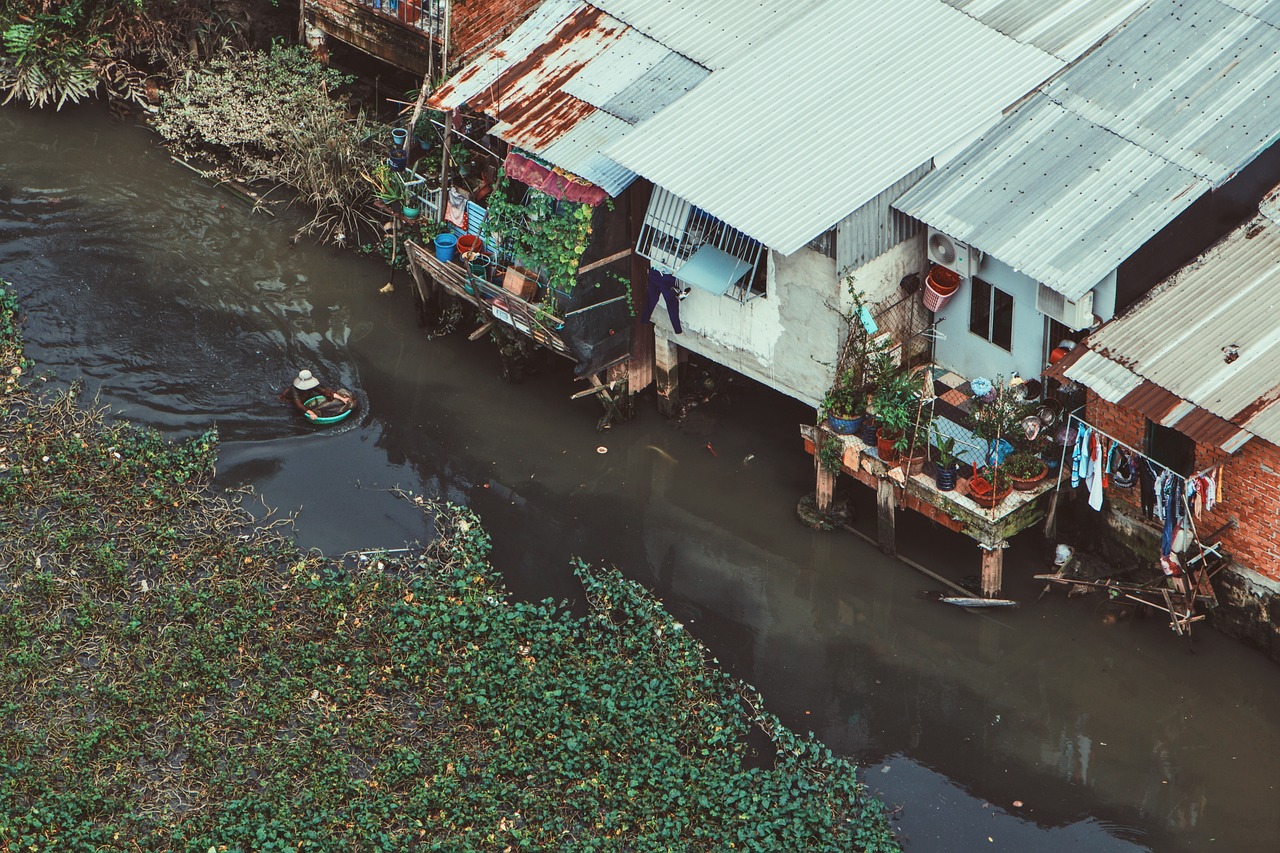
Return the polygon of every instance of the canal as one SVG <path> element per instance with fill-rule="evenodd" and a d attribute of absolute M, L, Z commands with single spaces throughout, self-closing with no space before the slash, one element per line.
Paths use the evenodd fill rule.
<path fill-rule="evenodd" d="M 396 488 L 473 506 L 494 536 L 494 560 L 518 596 L 573 599 L 570 557 L 610 563 L 653 589 L 731 672 L 760 688 L 772 712 L 860 763 L 868 784 L 894 808 L 909 851 L 1246 851 L 1275 849 L 1280 823 L 1275 803 L 1280 748 L 1280 682 L 1274 664 L 1229 639 L 1202 630 L 1194 654 L 1158 620 L 1120 620 L 1096 598 L 1043 597 L 1030 575 L 1043 570 L 1035 542 L 1016 541 L 1005 561 L 1006 591 L 1024 605 L 988 615 L 952 609 L 920 593 L 937 585 L 846 533 L 814 533 L 795 521 L 795 503 L 813 484 L 796 426 L 813 413 L 745 380 L 728 383 L 679 422 L 665 421 L 645 395 L 635 421 L 598 434 L 596 402 L 568 398 L 578 387 L 567 370 L 547 370 L 518 385 L 503 384 L 494 347 L 459 334 L 431 339 L 417 325 L 407 273 L 386 294 L 387 267 L 351 252 L 290 239 L 303 219 L 296 211 L 259 212 L 172 162 L 150 134 L 94 106 L 47 113 L 11 107 L 0 111 L 0 275 L 13 283 L 26 311 L 29 352 L 55 387 L 83 380 L 86 398 L 177 438 L 217 425 L 222 440 L 217 482 L 225 488 L 252 487 L 263 511 L 291 518 L 300 543 L 329 552 L 407 545 L 428 535 L 421 516 Z M 275 396 L 300 366 L 356 390 L 367 405 L 357 420 L 321 432 L 300 421 Z M 956 580 L 977 572 L 978 551 L 970 541 L 907 517 L 898 530 L 903 552 Z M 875 526 L 869 495 L 859 524 Z"/>

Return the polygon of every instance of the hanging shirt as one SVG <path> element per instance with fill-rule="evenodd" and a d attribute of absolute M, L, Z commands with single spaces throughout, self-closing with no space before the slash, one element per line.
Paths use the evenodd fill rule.
<path fill-rule="evenodd" d="M 1089 494 L 1089 506 L 1096 511 L 1100 511 L 1103 503 L 1103 491 L 1104 463 L 1102 459 L 1102 443 L 1096 434 L 1091 436 L 1090 446 L 1088 478 Z"/>

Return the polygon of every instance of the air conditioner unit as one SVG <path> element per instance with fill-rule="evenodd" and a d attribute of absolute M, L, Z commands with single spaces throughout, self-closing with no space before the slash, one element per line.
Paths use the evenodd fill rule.
<path fill-rule="evenodd" d="M 972 278 L 978 271 L 981 256 L 980 252 L 940 231 L 930 227 L 927 236 L 928 242 L 927 246 L 928 258 L 931 262 L 947 268 L 966 278 Z"/>
<path fill-rule="evenodd" d="M 1094 295 L 1092 290 L 1078 301 L 1067 300 L 1064 295 L 1041 283 L 1037 286 L 1036 310 L 1075 331 L 1090 327 L 1094 321 L 1093 309 Z"/>

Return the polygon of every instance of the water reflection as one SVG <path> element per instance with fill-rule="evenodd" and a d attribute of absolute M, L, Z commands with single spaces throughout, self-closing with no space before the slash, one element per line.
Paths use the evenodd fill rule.
<path fill-rule="evenodd" d="M 613 563 L 653 589 L 726 666 L 761 689 L 772 712 L 869 766 L 868 781 L 896 804 L 912 850 L 1272 850 L 1280 821 L 1274 809 L 1280 680 L 1261 657 L 1206 631 L 1194 656 L 1155 622 L 1106 623 L 1088 602 L 1045 597 L 1029 576 L 1042 569 L 1035 545 L 1018 541 L 1005 558 L 1010 595 L 1026 603 L 1019 611 L 975 615 L 920 596 L 932 583 L 846 534 L 819 535 L 792 521 L 796 499 L 813 485 L 795 427 L 809 412 L 747 383 L 735 385 L 677 425 L 660 419 L 646 400 L 635 422 L 598 435 L 592 401 L 572 401 L 569 371 L 545 373 L 518 387 L 501 383 L 492 347 L 460 337 L 430 341 L 416 328 L 404 278 L 394 294 L 380 294 L 386 269 L 348 254 L 289 242 L 296 220 L 259 216 L 171 163 L 142 133 L 114 126 L 93 110 L 57 116 L 0 109 L 0 276 L 14 281 L 30 315 L 31 356 L 65 382 L 82 376 L 112 409 L 179 436 L 217 424 L 223 438 L 219 483 L 254 485 L 271 505 L 295 517 L 301 542 L 330 551 L 403 544 L 430 534 L 421 512 L 392 489 L 474 505 L 494 534 L 495 559 L 521 597 L 576 598 L 568 557 Z M 363 413 L 340 430 L 313 429 L 274 397 L 301 365 L 359 392 Z M 905 553 L 956 578 L 976 572 L 977 548 L 970 542 L 904 514 L 899 533 Z M 855 493 L 862 525 L 875 525 L 871 495 Z"/>

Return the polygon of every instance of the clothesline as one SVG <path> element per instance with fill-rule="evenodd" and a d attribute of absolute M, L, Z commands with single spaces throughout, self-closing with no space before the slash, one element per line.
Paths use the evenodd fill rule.
<path fill-rule="evenodd" d="M 1072 412 L 1068 416 L 1068 431 L 1070 431 L 1071 421 L 1075 421 L 1103 437 L 1123 447 L 1131 453 L 1142 458 L 1154 466 L 1180 479 L 1185 483 L 1205 476 L 1219 467 L 1219 464 L 1212 465 L 1190 476 L 1183 476 L 1167 466 L 1100 429 Z"/>

